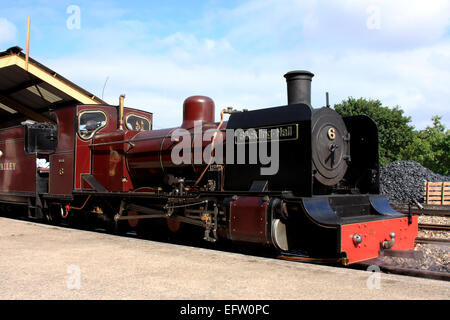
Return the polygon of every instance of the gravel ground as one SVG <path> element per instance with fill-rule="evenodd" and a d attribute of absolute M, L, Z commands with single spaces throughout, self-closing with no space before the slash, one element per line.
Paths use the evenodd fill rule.
<path fill-rule="evenodd" d="M 378 260 L 384 264 L 408 268 L 433 271 L 450 273 L 450 251 L 448 246 L 442 246 L 426 244 L 416 244 L 415 251 L 421 252 L 423 256 L 420 260 L 392 257 L 382 257 Z"/>
<path fill-rule="evenodd" d="M 435 224 L 450 225 L 450 217 L 429 216 L 422 215 L 424 216 L 418 216 L 418 221 L 419 223 L 428 224 Z"/>
<path fill-rule="evenodd" d="M 426 230 L 419 230 L 418 235 L 418 237 L 428 238 L 437 239 L 449 239 L 449 236 L 448 231 L 444 231 Z"/>

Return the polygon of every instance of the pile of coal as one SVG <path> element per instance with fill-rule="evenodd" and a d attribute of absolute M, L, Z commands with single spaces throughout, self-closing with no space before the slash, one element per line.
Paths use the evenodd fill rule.
<path fill-rule="evenodd" d="M 429 169 L 414 161 L 409 160 L 407 161 L 399 161 L 393 162 L 381 168 L 380 173 L 380 191 L 387 197 L 390 202 L 402 203 L 406 203 L 414 199 L 419 202 L 423 202 L 424 190 L 424 182 L 428 181 L 432 182 L 443 181 L 450 181 L 450 177 L 436 174 Z"/>

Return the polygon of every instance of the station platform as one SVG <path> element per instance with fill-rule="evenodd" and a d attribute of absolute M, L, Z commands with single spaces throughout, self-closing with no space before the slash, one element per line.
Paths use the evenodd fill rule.
<path fill-rule="evenodd" d="M 304 263 L 293 262 L 187 246 L 66 228 L 0 217 L 0 299 L 141 299 L 248 300 L 323 299 L 327 300 L 346 299 L 367 300 L 450 299 L 450 282 L 384 274 L 376 274 L 366 271 Z"/>

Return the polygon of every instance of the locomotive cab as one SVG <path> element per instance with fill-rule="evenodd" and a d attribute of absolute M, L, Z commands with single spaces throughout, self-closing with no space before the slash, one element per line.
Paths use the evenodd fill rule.
<path fill-rule="evenodd" d="M 53 124 L 45 122 L 41 123 L 29 123 L 25 122 L 25 152 L 31 154 L 35 153 L 36 159 L 36 190 L 38 194 L 48 193 L 49 174 L 50 166 L 49 159 L 50 155 L 56 150 L 58 142 L 58 133 L 57 126 Z"/>

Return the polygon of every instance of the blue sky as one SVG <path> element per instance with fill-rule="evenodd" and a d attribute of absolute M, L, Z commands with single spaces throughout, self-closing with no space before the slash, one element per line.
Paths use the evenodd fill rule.
<path fill-rule="evenodd" d="M 156 129 L 181 124 L 182 104 L 186 97 L 197 94 L 208 95 L 216 101 L 216 114 L 225 106 L 253 109 L 286 104 L 286 88 L 283 74 L 293 69 L 307 69 L 314 73 L 312 103 L 315 108 L 325 104 L 325 92 L 329 90 L 331 104 L 338 103 L 347 97 L 380 99 L 383 104 L 391 107 L 400 106 L 418 129 L 430 124 L 432 115 L 442 115 L 446 126 L 450 128 L 450 0 L 420 1 L 305 0 L 193 1 L 49 1 L 0 1 L 0 51 L 17 44 L 25 49 L 26 31 L 26 17 L 31 16 L 31 56 L 101 98 L 104 84 L 108 78 L 103 98 L 109 103 L 117 104 L 120 93 L 126 93 L 126 105 L 154 112 Z M 80 28 L 68 28 L 67 21 L 73 17 L 73 11 L 67 12 L 67 8 L 74 5 L 80 9 Z"/>

